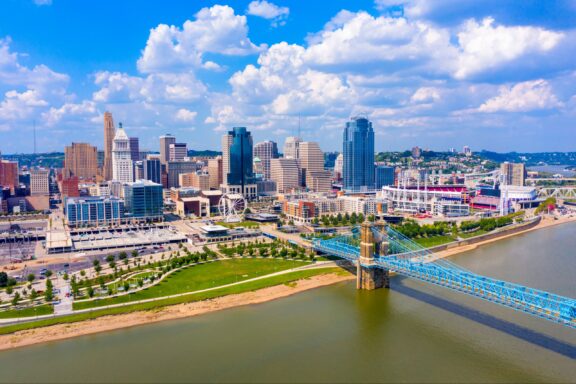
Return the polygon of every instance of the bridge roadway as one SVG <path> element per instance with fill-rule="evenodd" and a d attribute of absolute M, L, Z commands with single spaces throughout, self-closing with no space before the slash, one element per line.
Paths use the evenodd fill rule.
<path fill-rule="evenodd" d="M 360 256 L 360 248 L 349 240 L 354 236 L 344 236 L 327 240 L 315 240 L 312 247 L 319 252 L 346 259 L 354 263 L 361 263 L 362 268 L 380 268 L 396 272 L 396 273 L 457 291 L 519 311 L 576 329 L 576 300 L 516 284 L 478 275 L 446 260 L 434 260 L 434 254 L 387 226 L 382 239 L 389 242 L 390 254 L 385 256 L 376 256 L 370 263 L 362 264 Z"/>

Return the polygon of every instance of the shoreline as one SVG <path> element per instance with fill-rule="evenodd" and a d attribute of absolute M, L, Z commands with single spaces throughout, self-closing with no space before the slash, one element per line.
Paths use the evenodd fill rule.
<path fill-rule="evenodd" d="M 289 284 L 282 284 L 253 291 L 229 295 L 216 298 L 188 303 L 172 305 L 153 310 L 141 311 L 115 315 L 108 315 L 89 320 L 72 323 L 60 324 L 26 330 L 0 336 L 0 351 L 54 341 L 62 340 L 126 328 L 201 315 L 227 309 L 248 305 L 259 304 L 282 298 L 313 289 L 355 279 L 355 276 L 349 274 L 345 275 L 330 273 L 296 281 Z"/>
<path fill-rule="evenodd" d="M 518 232 L 507 234 L 494 238 L 485 240 L 472 244 L 458 246 L 441 251 L 436 252 L 436 256 L 433 260 L 441 259 L 458 254 L 476 249 L 481 246 L 505 239 L 511 238 L 520 235 L 533 231 L 548 228 L 567 223 L 576 222 L 576 216 L 574 217 L 568 217 L 555 220 L 553 218 L 543 217 L 540 222 L 535 226 Z"/>
<path fill-rule="evenodd" d="M 115 315 L 107 315 L 93 319 L 70 323 L 60 324 L 20 331 L 10 334 L 0 336 L 0 351 L 47 342 L 60 340 L 159 322 L 201 315 L 218 311 L 247 305 L 258 304 L 290 296 L 305 291 L 355 279 L 354 274 L 342 275 L 330 273 L 296 281 L 292 284 L 282 284 L 253 291 L 219 297 L 211 299 L 181 304 L 172 305 L 152 310 L 147 310 Z M 557 220 L 547 217 L 541 220 L 536 226 L 517 232 L 467 245 L 458 246 L 437 252 L 435 260 L 444 258 L 472 250 L 487 244 L 533 231 L 576 221 L 576 217 L 569 217 Z"/>

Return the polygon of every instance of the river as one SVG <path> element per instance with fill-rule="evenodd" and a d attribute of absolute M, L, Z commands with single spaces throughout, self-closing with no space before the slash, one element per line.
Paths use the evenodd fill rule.
<path fill-rule="evenodd" d="M 530 382 L 576 382 L 576 331 L 441 288 L 394 276 L 391 289 L 359 293 L 350 282 L 310 291 L 279 300 L 257 305 L 241 307 L 192 318 L 154 324 L 0 352 L 0 381 L 5 382 L 440 382 L 488 382 L 507 383 Z M 569 296 L 576 297 L 576 223 L 536 231 L 490 244 L 452 258 L 457 263 L 476 272 Z"/>

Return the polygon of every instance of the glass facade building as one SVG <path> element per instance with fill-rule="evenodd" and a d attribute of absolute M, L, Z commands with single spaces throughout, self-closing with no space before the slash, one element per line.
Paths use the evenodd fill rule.
<path fill-rule="evenodd" d="M 82 198 L 67 198 L 65 204 L 65 211 L 70 227 L 85 226 L 119 224 L 124 216 L 124 202 L 120 199 L 112 197 L 107 198 L 101 197 L 86 197 Z"/>
<path fill-rule="evenodd" d="M 148 159 L 143 161 L 143 178 L 151 181 L 158 184 L 161 184 L 161 163 L 159 159 Z"/>
<path fill-rule="evenodd" d="M 255 183 L 255 180 L 253 170 L 253 142 L 251 134 L 245 127 L 234 127 L 233 130 L 228 133 L 231 138 L 231 143 L 229 149 L 229 170 L 227 176 L 227 184 L 232 185 L 244 186 Z"/>
<path fill-rule="evenodd" d="M 346 125 L 343 136 L 343 185 L 344 189 L 352 191 L 360 191 L 373 189 L 375 187 L 374 142 L 374 133 L 371 122 L 367 119 L 363 117 L 353 117 Z"/>
<path fill-rule="evenodd" d="M 163 198 L 162 185 L 146 180 L 139 180 L 139 181 L 125 185 L 124 188 L 124 193 L 126 216 L 129 218 L 133 218 L 151 221 L 162 219 L 163 215 Z"/>
<path fill-rule="evenodd" d="M 395 168 L 387 166 L 377 166 L 375 169 L 375 185 L 376 189 L 380 189 L 384 186 L 391 186 L 395 184 Z"/>

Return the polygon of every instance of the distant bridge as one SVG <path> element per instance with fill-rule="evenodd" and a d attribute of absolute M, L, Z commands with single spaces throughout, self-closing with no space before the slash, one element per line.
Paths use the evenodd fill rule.
<path fill-rule="evenodd" d="M 431 252 L 388 226 L 364 223 L 350 235 L 324 240 L 318 239 L 313 241 L 313 248 L 320 252 L 348 260 L 356 264 L 358 269 L 357 284 L 358 289 L 373 289 L 389 286 L 388 270 L 408 277 L 454 290 L 522 312 L 576 329 L 576 300 L 566 297 L 512 283 L 478 275 L 446 260 L 440 260 Z"/>
<path fill-rule="evenodd" d="M 553 197 L 558 199 L 567 200 L 576 200 L 576 187 L 547 187 L 538 189 L 538 197 L 543 198 L 548 198 Z"/>

